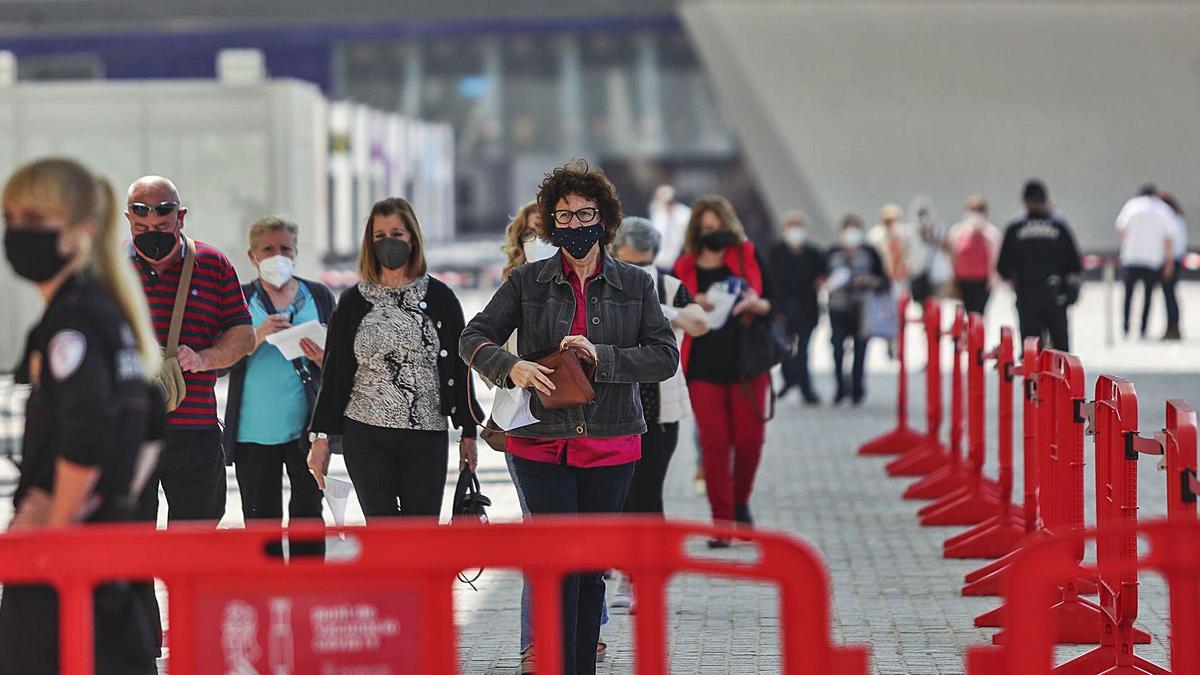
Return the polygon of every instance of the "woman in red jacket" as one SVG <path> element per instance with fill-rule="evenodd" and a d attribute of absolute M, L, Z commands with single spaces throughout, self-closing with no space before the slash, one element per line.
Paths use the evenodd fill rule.
<path fill-rule="evenodd" d="M 712 332 L 698 338 L 685 340 L 680 354 L 699 431 L 707 491 L 714 521 L 752 525 L 749 501 L 764 442 L 769 371 L 748 377 L 738 371 L 738 347 L 747 321 L 772 313 L 772 287 L 764 261 L 747 237 L 728 199 L 710 194 L 695 201 L 685 236 L 684 254 L 676 261 L 675 274 L 703 307 L 711 313 Z M 737 296 L 724 318 L 719 296 L 728 297 L 729 292 Z M 729 547 L 727 539 L 712 539 L 708 545 L 713 548 Z"/>

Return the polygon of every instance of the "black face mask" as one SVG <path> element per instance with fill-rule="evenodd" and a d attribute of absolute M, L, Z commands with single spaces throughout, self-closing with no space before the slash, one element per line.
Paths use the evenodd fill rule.
<path fill-rule="evenodd" d="M 407 265 L 411 257 L 411 247 L 407 242 L 392 238 L 385 238 L 373 242 L 373 250 L 378 261 L 385 268 L 391 270 L 401 269 Z"/>
<path fill-rule="evenodd" d="M 728 230 L 717 230 L 708 233 L 700 237 L 700 243 L 703 248 L 715 252 L 720 252 L 738 243 L 739 239 L 735 232 Z"/>
<path fill-rule="evenodd" d="M 133 239 L 134 246 L 146 257 L 155 261 L 160 261 L 167 257 L 175 247 L 178 240 L 178 232 L 167 232 L 152 230 L 135 235 Z"/>
<path fill-rule="evenodd" d="M 553 243 L 563 249 L 574 259 L 580 260 L 586 257 L 592 249 L 604 236 L 604 226 L 600 223 L 597 223 L 578 228 L 556 227 L 551 231 L 551 239 Z"/>
<path fill-rule="evenodd" d="M 5 246 L 7 258 L 16 274 L 35 283 L 45 282 L 60 272 L 69 261 L 58 252 L 59 231 L 49 231 L 21 230 L 10 228 L 5 231 Z"/>

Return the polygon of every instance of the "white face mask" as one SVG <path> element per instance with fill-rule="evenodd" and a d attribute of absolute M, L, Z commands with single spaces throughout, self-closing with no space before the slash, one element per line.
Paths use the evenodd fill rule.
<path fill-rule="evenodd" d="M 294 260 L 286 256 L 276 255 L 259 261 L 258 265 L 260 280 L 276 288 L 282 287 L 292 279 L 294 268 Z"/>
<path fill-rule="evenodd" d="M 801 247 L 807 240 L 808 233 L 806 229 L 802 227 L 788 227 L 783 232 L 783 240 L 789 245 L 795 247 Z"/>
<path fill-rule="evenodd" d="M 541 240 L 540 238 L 535 237 L 523 243 L 523 248 L 527 262 L 535 262 L 552 257 L 558 250 L 556 247 Z"/>
<path fill-rule="evenodd" d="M 986 223 L 986 217 L 981 213 L 973 211 L 968 211 L 966 214 L 965 221 L 976 228 L 981 227 Z"/>
<path fill-rule="evenodd" d="M 852 227 L 843 231 L 840 238 L 841 244 L 847 248 L 855 248 L 862 245 L 864 238 L 863 232 L 858 227 Z"/>

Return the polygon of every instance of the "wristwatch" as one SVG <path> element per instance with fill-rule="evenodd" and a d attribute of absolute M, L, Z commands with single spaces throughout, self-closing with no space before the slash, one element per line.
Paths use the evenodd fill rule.
<path fill-rule="evenodd" d="M 311 444 L 318 440 L 328 440 L 328 434 L 323 432 L 309 432 L 309 443 Z"/>

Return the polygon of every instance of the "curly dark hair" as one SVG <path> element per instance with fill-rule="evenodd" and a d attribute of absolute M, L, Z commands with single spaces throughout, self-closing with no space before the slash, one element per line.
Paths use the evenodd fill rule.
<path fill-rule="evenodd" d="M 559 200 L 571 193 L 595 202 L 599 208 L 601 221 L 604 226 L 604 237 L 600 245 L 606 248 L 615 238 L 622 221 L 622 207 L 615 188 L 601 169 L 591 169 L 586 160 L 579 159 L 570 162 L 546 175 L 538 190 L 536 202 L 544 224 L 541 238 L 549 243 L 552 229 L 558 226 L 552 215 Z"/>

